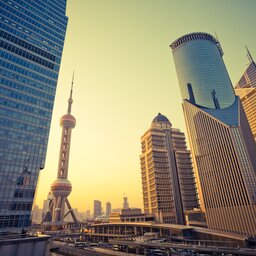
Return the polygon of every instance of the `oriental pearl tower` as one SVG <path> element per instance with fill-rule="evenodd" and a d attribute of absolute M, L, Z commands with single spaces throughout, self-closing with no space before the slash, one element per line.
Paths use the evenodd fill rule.
<path fill-rule="evenodd" d="M 73 91 L 74 77 L 73 73 L 72 83 L 71 85 L 70 96 L 68 100 L 68 105 L 67 114 L 63 115 L 60 120 L 60 125 L 62 128 L 61 142 L 60 149 L 58 169 L 57 175 L 57 179 L 52 183 L 51 188 L 52 199 L 50 201 L 49 205 L 48 212 L 44 221 L 51 221 L 52 224 L 60 224 L 64 223 L 64 218 L 70 213 L 74 222 L 77 223 L 77 220 L 67 197 L 70 195 L 72 188 L 71 182 L 67 179 L 68 175 L 68 169 L 70 149 L 72 129 L 76 126 L 76 119 L 71 113 L 71 109 L 73 101 L 72 97 Z M 65 203 L 66 205 L 69 211 L 65 213 Z"/>

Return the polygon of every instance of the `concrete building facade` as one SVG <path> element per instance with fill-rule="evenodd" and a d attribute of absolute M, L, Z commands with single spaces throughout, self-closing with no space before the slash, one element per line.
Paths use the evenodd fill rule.
<path fill-rule="evenodd" d="M 159 113 L 154 119 L 149 130 L 145 132 L 141 139 L 142 153 L 140 157 L 144 209 L 145 213 L 154 214 L 157 221 L 165 223 L 181 224 L 185 224 L 184 212 L 188 210 L 192 210 L 199 207 L 191 159 L 189 150 L 187 150 L 185 138 L 184 134 L 178 129 L 173 128 L 170 122 L 166 117 Z"/>
<path fill-rule="evenodd" d="M 248 56 L 250 63 L 243 75 L 238 82 L 235 87 L 235 92 L 237 96 L 239 96 L 240 99 L 244 109 L 251 129 L 254 137 L 255 142 L 256 140 L 256 64 L 249 51 L 247 49 L 248 53 Z"/>

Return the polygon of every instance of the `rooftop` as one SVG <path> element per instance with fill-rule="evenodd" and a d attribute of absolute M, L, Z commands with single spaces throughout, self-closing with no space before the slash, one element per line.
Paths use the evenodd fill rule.
<path fill-rule="evenodd" d="M 153 119 L 152 123 L 161 122 L 166 122 L 170 124 L 171 124 L 168 118 L 160 113 L 158 113 L 158 115 Z"/>

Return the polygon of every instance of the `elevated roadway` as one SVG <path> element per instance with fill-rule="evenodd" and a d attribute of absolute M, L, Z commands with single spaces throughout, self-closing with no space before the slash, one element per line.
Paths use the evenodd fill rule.
<path fill-rule="evenodd" d="M 236 255 L 251 256 L 255 256 L 256 254 L 256 249 L 244 248 L 236 247 L 238 248 L 230 247 L 221 247 L 213 246 L 195 245 L 189 244 L 171 243 L 167 243 L 145 242 L 131 241 L 116 239 L 111 239 L 110 238 L 109 243 L 115 245 L 119 245 L 125 247 L 129 250 L 129 248 L 136 248 L 138 252 L 141 249 L 151 249 L 151 248 L 164 250 L 168 255 L 172 255 L 170 254 L 172 248 L 179 249 L 192 250 L 197 252 L 210 253 L 222 253 Z"/>

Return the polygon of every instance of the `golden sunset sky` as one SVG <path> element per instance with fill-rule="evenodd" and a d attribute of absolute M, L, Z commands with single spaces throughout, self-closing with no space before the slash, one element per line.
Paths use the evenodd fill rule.
<path fill-rule="evenodd" d="M 51 183 L 56 178 L 60 144 L 61 130 L 59 123 L 60 117 L 66 113 L 73 70 L 75 70 L 75 76 L 72 112 L 78 122 L 72 134 L 71 152 L 69 166 L 69 179 L 73 186 L 73 190 L 69 198 L 73 208 L 78 208 L 81 212 L 93 208 L 93 199 L 101 200 L 104 208 L 107 201 L 112 202 L 112 208 L 122 207 L 123 193 L 127 195 L 131 207 L 139 207 L 143 208 L 139 158 L 140 152 L 140 138 L 149 127 L 153 118 L 160 112 L 168 117 L 173 126 L 185 132 L 185 125 L 182 110 L 180 93 L 171 51 L 168 45 L 182 35 L 193 32 L 207 32 L 212 34 L 216 32 L 221 43 L 224 53 L 224 59 L 233 84 L 237 82 L 247 66 L 248 62 L 244 45 L 248 46 L 252 55 L 256 57 L 256 35 L 255 31 L 256 17 L 256 0 L 196 0 L 192 1 L 180 0 L 68 0 L 67 14 L 69 18 L 53 114 L 45 169 L 41 173 L 38 185 L 36 202 L 41 208 L 43 200 L 47 198 Z"/>

